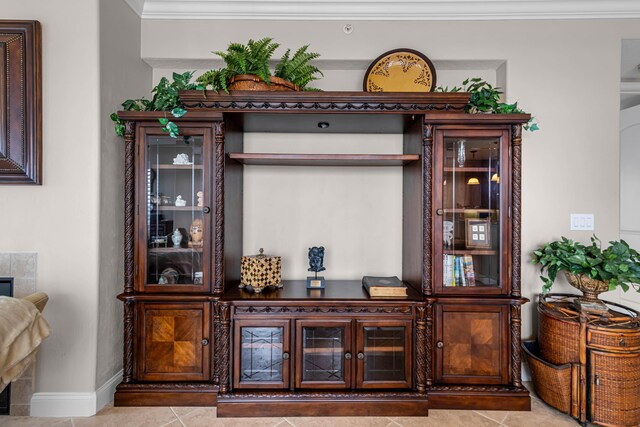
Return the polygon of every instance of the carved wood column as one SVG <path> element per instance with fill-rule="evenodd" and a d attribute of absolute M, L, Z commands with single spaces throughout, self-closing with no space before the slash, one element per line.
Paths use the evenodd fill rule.
<path fill-rule="evenodd" d="M 426 315 L 426 308 L 423 304 L 416 307 L 416 329 L 415 327 L 416 341 L 415 355 L 416 361 L 416 388 L 419 393 L 426 393 L 426 385 L 427 371 L 426 362 L 427 356 L 425 352 L 425 339 L 426 323 L 425 319 Z"/>
<path fill-rule="evenodd" d="M 215 260 L 214 267 L 214 280 L 213 293 L 224 293 L 224 168 L 225 156 L 224 133 L 224 122 L 214 122 L 214 128 L 215 136 L 214 140 L 215 148 L 215 204 L 214 245 L 214 256 Z"/>
<path fill-rule="evenodd" d="M 521 301 L 511 303 L 511 314 L 510 312 L 511 322 L 511 342 L 512 346 L 511 351 L 512 357 L 511 369 L 512 385 L 519 388 L 522 387 L 521 374 Z"/>
<path fill-rule="evenodd" d="M 221 304 L 217 301 L 213 301 L 213 327 L 214 347 L 213 345 L 214 353 L 212 358 L 213 368 L 213 381 L 215 385 L 220 385 L 220 361 L 222 353 L 220 349 L 221 339 L 220 311 Z"/>
<path fill-rule="evenodd" d="M 512 155 L 512 189 L 511 210 L 512 232 L 512 270 L 511 293 L 513 297 L 521 297 L 521 157 L 522 125 L 512 125 L 511 145 Z"/>
<path fill-rule="evenodd" d="M 433 126 L 429 124 L 424 124 L 423 129 L 423 158 L 422 162 L 423 174 L 423 268 L 422 286 L 424 295 L 430 296 L 433 292 L 432 283 L 432 191 L 432 178 L 433 130 Z"/>
<path fill-rule="evenodd" d="M 133 294 L 134 290 L 134 240 L 135 187 L 135 122 L 131 121 L 125 121 L 125 189 L 124 212 L 125 221 L 124 234 L 124 294 Z M 134 329 L 134 312 L 135 306 L 134 301 L 130 299 L 126 299 L 124 303 L 124 326 L 123 349 L 123 383 L 131 383 L 133 379 L 133 351 Z"/>
<path fill-rule="evenodd" d="M 230 354 L 229 350 L 230 336 L 230 306 L 225 303 L 220 305 L 220 341 L 218 358 L 220 366 L 219 368 L 220 388 L 221 393 L 227 393 L 230 389 Z"/>
<path fill-rule="evenodd" d="M 433 333 L 433 305 L 432 301 L 429 301 L 426 306 L 425 327 L 425 351 L 426 359 L 425 363 L 426 381 L 426 386 L 430 388 L 433 384 L 433 347 L 432 343 L 434 342 Z"/>

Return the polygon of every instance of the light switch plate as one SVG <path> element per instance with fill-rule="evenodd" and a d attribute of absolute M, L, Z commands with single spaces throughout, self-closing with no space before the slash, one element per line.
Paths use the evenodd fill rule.
<path fill-rule="evenodd" d="M 570 230 L 587 231 L 594 231 L 594 214 L 570 214 Z"/>

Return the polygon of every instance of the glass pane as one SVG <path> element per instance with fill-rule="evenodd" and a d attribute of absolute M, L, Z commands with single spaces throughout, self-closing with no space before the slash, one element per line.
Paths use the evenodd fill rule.
<path fill-rule="evenodd" d="M 283 368 L 282 364 L 283 348 L 283 327 L 243 327 L 241 335 L 241 372 L 240 381 L 247 381 L 256 382 L 263 381 L 274 382 L 283 380 Z"/>
<path fill-rule="evenodd" d="M 340 327 L 333 328 L 329 327 L 305 327 L 303 330 L 303 363 L 302 370 L 303 381 L 327 381 L 344 382 L 344 328 Z"/>
<path fill-rule="evenodd" d="M 500 233 L 499 235 L 501 187 L 500 183 L 501 171 L 499 162 L 500 156 L 500 138 L 445 138 L 442 190 L 443 202 L 442 228 L 443 232 L 443 286 L 448 287 L 482 286 L 493 287 L 501 287 L 499 271 Z"/>
<path fill-rule="evenodd" d="M 405 331 L 404 327 L 364 327 L 364 381 L 405 381 Z"/>
<path fill-rule="evenodd" d="M 147 195 L 147 226 L 148 246 L 147 283 L 173 285 L 178 284 L 203 284 L 202 260 L 204 229 L 202 208 L 204 183 L 203 172 L 203 138 L 199 136 L 172 138 L 168 136 L 152 136 L 147 138 Z"/>

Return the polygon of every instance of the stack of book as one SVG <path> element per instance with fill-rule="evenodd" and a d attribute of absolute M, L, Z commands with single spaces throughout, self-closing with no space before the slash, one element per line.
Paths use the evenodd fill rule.
<path fill-rule="evenodd" d="M 363 286 L 367 291 L 371 297 L 402 297 L 407 296 L 407 288 L 397 276 L 388 277 L 364 276 L 362 280 Z"/>
<path fill-rule="evenodd" d="M 443 285 L 448 287 L 455 286 L 475 286 L 476 284 L 474 268 L 472 255 L 468 255 L 458 256 L 445 254 L 443 262 Z"/>

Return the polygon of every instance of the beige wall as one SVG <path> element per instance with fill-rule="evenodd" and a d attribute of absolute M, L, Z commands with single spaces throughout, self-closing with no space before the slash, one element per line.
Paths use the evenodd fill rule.
<path fill-rule="evenodd" d="M 100 125 L 99 102 L 98 0 L 66 0 L 62 8 L 60 2 L 44 2 L 36 0 L 10 1 L 4 0 L 1 4 L 2 19 L 37 19 L 42 23 L 43 68 L 43 186 L 0 186 L 0 222 L 2 229 L 0 252 L 37 252 L 37 287 L 51 296 L 44 315 L 52 326 L 52 335 L 43 343 L 37 367 L 36 392 L 90 392 L 95 390 L 97 302 L 98 288 L 98 223 L 100 155 L 99 148 Z"/>
<path fill-rule="evenodd" d="M 151 83 L 151 68 L 140 59 L 140 19 L 124 1 L 100 0 L 100 176 L 99 249 L 98 305 L 97 352 L 96 389 L 101 386 L 122 368 L 122 358 L 123 324 L 122 319 L 123 305 L 115 298 L 123 290 L 123 247 L 124 199 L 123 195 L 124 177 L 124 141 L 114 134 L 112 122 L 108 118 L 110 113 L 119 109 L 124 99 L 143 97 L 149 98 Z"/>
<path fill-rule="evenodd" d="M 344 35 L 341 22 L 320 22 L 200 21 L 151 20 L 143 22 L 142 56 L 158 63 L 173 64 L 179 69 L 198 68 L 195 61 L 213 57 L 211 51 L 225 48 L 229 42 L 270 36 L 288 48 L 310 43 L 312 50 L 320 52 L 323 59 L 335 62 L 334 68 L 318 86 L 330 90 L 360 90 L 360 79 L 353 77 L 358 70 L 343 71 L 344 79 L 340 77 L 340 61 L 350 64 L 358 60 L 371 60 L 383 52 L 398 47 L 418 49 L 436 61 L 503 60 L 507 66 L 496 74 L 505 80 L 509 101 L 520 100 L 522 108 L 535 113 L 542 130 L 524 137 L 523 160 L 522 270 L 524 295 L 532 299 L 541 287 L 537 269 L 530 262 L 530 252 L 543 241 L 564 235 L 576 239 L 588 240 L 590 232 L 569 232 L 569 213 L 595 213 L 596 234 L 603 240 L 617 239 L 619 226 L 618 127 L 620 59 L 621 38 L 640 38 L 640 20 L 625 20 L 450 22 L 355 22 L 353 34 Z M 530 304 L 524 308 L 523 336 L 528 337 L 533 333 L 534 304 Z M 266 246 L 283 238 L 275 232 L 269 236 L 262 234 L 259 240 Z M 252 236 L 244 236 L 254 244 L 244 251 L 252 254 L 256 249 Z M 338 238 L 327 246 L 340 246 L 346 238 Z M 245 222 L 254 223 L 258 220 L 249 212 Z M 556 291 L 569 291 L 568 284 L 555 287 Z M 155 75 L 164 75 L 168 70 L 156 70 Z M 291 199 L 289 208 L 295 208 L 297 201 Z M 273 218 L 262 218 L 267 224 Z"/>

